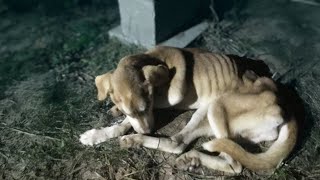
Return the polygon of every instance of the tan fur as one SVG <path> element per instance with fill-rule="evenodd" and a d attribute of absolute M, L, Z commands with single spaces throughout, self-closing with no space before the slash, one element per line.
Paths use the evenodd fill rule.
<path fill-rule="evenodd" d="M 96 84 L 98 91 L 98 99 L 103 101 L 109 94 L 115 105 L 114 110 L 119 110 L 125 114 L 127 118 L 120 125 L 104 128 L 100 130 L 90 130 L 81 135 L 80 141 L 84 144 L 92 145 L 105 141 L 106 139 L 123 135 L 132 126 L 139 134 L 123 136 L 120 140 L 120 144 L 124 147 L 141 146 L 178 154 L 183 152 L 188 144 L 198 137 L 203 136 L 213 136 L 215 139 L 203 145 L 206 150 L 221 152 L 220 157 L 210 156 L 194 150 L 181 155 L 177 160 L 177 167 L 186 168 L 197 166 L 201 164 L 210 168 L 232 173 L 237 173 L 241 171 L 243 165 L 253 170 L 267 170 L 274 169 L 291 151 L 295 144 L 297 133 L 295 119 L 283 119 L 283 113 L 281 108 L 277 103 L 276 93 L 277 88 L 274 82 L 266 77 L 260 77 L 249 65 L 249 61 L 241 61 L 236 58 L 220 54 L 215 54 L 197 49 L 182 49 L 167 47 L 158 47 L 143 54 L 128 56 L 121 59 L 116 69 L 112 72 L 96 77 Z M 142 135 L 146 133 L 151 133 L 154 125 L 153 112 L 155 108 L 192 109 L 196 110 L 188 124 L 178 133 L 170 138 L 160 138 Z M 255 143 L 276 140 L 274 144 L 266 152 L 258 154 L 251 154 L 230 139 L 239 136 Z M 98 134 L 103 134 L 101 138 Z"/>
<path fill-rule="evenodd" d="M 111 73 L 107 73 L 100 76 L 97 76 L 95 79 L 95 83 L 98 90 L 98 92 L 97 99 L 101 101 L 102 100 L 106 99 L 109 94 L 111 90 L 111 86 L 110 82 L 111 78 Z"/>

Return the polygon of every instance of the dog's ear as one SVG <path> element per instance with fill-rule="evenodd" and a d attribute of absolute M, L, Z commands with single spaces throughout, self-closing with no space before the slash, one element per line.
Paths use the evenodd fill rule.
<path fill-rule="evenodd" d="M 98 92 L 97 98 L 101 101 L 107 98 L 107 97 L 112 91 L 111 83 L 111 79 L 112 73 L 110 72 L 105 74 L 97 76 L 95 79 L 95 84 L 97 88 Z"/>
<path fill-rule="evenodd" d="M 147 65 L 142 68 L 143 73 L 147 82 L 148 82 L 155 87 L 160 86 L 169 81 L 169 71 L 168 67 L 167 67 L 163 65 Z"/>

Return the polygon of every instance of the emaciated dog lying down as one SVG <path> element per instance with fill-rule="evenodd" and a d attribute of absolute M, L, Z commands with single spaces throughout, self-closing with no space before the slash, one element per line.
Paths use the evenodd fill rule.
<path fill-rule="evenodd" d="M 96 77 L 95 81 L 98 92 L 98 99 L 103 100 L 110 96 L 114 104 L 113 111 L 120 111 L 127 116 L 122 123 L 106 128 L 90 130 L 81 135 L 80 142 L 86 145 L 91 145 L 100 143 L 112 138 L 122 136 L 119 143 L 124 147 L 132 147 L 143 146 L 149 148 L 177 154 L 183 153 L 189 144 L 197 138 L 204 136 L 214 137 L 214 139 L 203 144 L 205 151 L 221 153 L 217 156 L 210 155 L 194 150 L 182 154 L 176 161 L 176 165 L 180 168 L 185 169 L 197 167 L 201 165 L 213 169 L 231 173 L 240 173 L 243 166 L 254 171 L 267 170 L 273 170 L 288 156 L 295 146 L 297 135 L 297 123 L 293 116 L 284 115 L 284 109 L 278 104 L 277 87 L 272 79 L 259 75 L 249 61 L 240 60 L 234 56 L 229 56 L 213 53 L 198 49 L 181 49 L 169 47 L 157 47 L 142 54 L 133 55 L 122 58 L 115 70 Z M 196 110 L 187 125 L 178 133 L 170 138 L 156 137 L 151 136 L 155 124 L 153 110 L 159 108 L 181 109 L 185 110 L 192 109 Z M 247 151 L 231 139 L 239 137 L 255 143 L 266 141 L 274 141 L 267 151 L 255 154 Z M 132 127 L 138 134 L 128 135 L 124 134 Z"/>

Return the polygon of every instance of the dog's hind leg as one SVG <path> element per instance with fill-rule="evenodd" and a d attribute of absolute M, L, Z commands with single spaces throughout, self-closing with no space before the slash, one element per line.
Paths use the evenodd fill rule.
<path fill-rule="evenodd" d="M 229 137 L 229 129 L 227 119 L 228 118 L 226 113 L 225 108 L 222 103 L 218 100 L 211 103 L 208 109 L 208 113 L 207 115 L 208 121 L 213 132 L 213 135 L 217 138 L 225 138 Z"/>
<path fill-rule="evenodd" d="M 178 142 L 185 143 L 183 144 L 188 144 L 192 142 L 193 140 L 201 135 L 206 135 L 201 133 L 195 133 L 196 130 L 205 125 L 203 124 L 207 124 L 206 117 L 208 109 L 208 107 L 206 106 L 202 106 L 204 107 L 201 107 L 195 111 L 190 120 L 184 128 L 178 133 L 171 137 L 172 140 Z"/>
<path fill-rule="evenodd" d="M 217 170 L 230 173 L 241 173 L 242 167 L 240 163 L 234 160 L 227 154 L 222 152 L 219 156 L 213 156 L 209 155 L 196 151 L 192 150 L 180 156 L 176 161 L 176 165 L 181 169 L 188 170 L 186 169 L 192 170 L 190 169 L 196 168 L 201 165 L 205 166 L 211 169 Z M 212 102 L 209 106 L 207 114 L 208 119 L 207 124 L 208 128 L 207 128 L 197 128 L 201 130 L 203 129 L 207 129 L 211 134 L 207 132 L 208 135 L 213 135 L 217 138 L 228 138 L 230 134 L 229 135 L 228 118 L 227 113 L 223 104 L 218 100 Z"/>
<path fill-rule="evenodd" d="M 85 145 L 92 145 L 101 143 L 111 138 L 118 137 L 123 135 L 132 127 L 128 119 L 126 119 L 128 118 L 124 119 L 122 123 L 108 127 L 107 127 L 100 129 L 93 129 L 89 130 L 84 133 L 80 135 L 80 142 Z"/>
<path fill-rule="evenodd" d="M 187 170 L 194 170 L 192 169 L 197 168 L 201 165 L 214 170 L 217 170 L 225 172 L 234 174 L 236 173 L 240 173 L 242 170 L 242 166 L 239 162 L 235 161 L 227 155 L 225 154 L 221 154 L 218 156 L 209 155 L 195 150 L 192 150 L 186 153 L 185 153 L 178 158 L 176 160 L 176 167 L 180 169 Z"/>

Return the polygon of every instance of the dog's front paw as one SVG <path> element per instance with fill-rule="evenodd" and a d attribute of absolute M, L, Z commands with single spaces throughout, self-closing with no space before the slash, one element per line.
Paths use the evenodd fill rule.
<path fill-rule="evenodd" d="M 190 151 L 181 155 L 181 156 L 176 159 L 175 166 L 179 169 L 191 171 L 193 171 L 201 165 L 201 162 L 197 151 L 191 150 L 193 151 Z"/>
<path fill-rule="evenodd" d="M 108 137 L 107 137 L 106 133 L 102 130 L 95 129 L 91 129 L 80 135 L 80 139 L 79 139 L 82 144 L 87 145 L 93 146 L 94 144 L 98 144 L 103 142 L 107 140 Z"/>
<path fill-rule="evenodd" d="M 135 134 L 131 135 L 128 135 L 120 137 L 119 142 L 120 140 L 120 147 L 123 148 L 124 148 L 141 147 L 143 143 L 143 135 L 139 134 Z"/>

